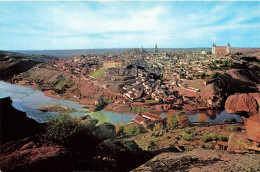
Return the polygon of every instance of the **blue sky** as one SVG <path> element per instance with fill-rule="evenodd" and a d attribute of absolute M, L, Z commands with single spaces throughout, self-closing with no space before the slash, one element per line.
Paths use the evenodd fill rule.
<path fill-rule="evenodd" d="M 96 2 L 52 2 L 48 1 L 26 2 L 1 2 L 0 3 L 0 50 L 35 50 L 58 49 L 82 49 L 105 48 L 133 48 L 148 47 L 152 48 L 157 43 L 159 48 L 175 48 L 210 47 L 214 41 L 218 45 L 225 45 L 229 42 L 234 47 L 260 47 L 260 1 L 255 1 L 250 2 L 232 1 L 225 2 L 193 1 L 184 2 L 178 1 L 170 2 L 165 1 L 153 2 L 144 1 L 140 2 L 117 2 L 113 1 L 109 2 L 102 1 Z"/>

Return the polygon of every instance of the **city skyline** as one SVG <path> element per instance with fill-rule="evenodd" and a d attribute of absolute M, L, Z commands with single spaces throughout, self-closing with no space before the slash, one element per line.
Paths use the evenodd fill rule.
<path fill-rule="evenodd" d="M 237 2 L 233 1 L 225 2 L 196 1 L 182 2 L 177 1 L 171 2 L 103 2 L 48 2 L 0 2 L 0 15 L 1 19 L 0 24 L 0 42 L 1 50 L 29 50 L 82 49 L 125 48 L 152 48 L 157 44 L 159 48 L 188 48 L 211 47 L 212 43 L 216 43 L 219 46 L 226 46 L 228 42 L 234 47 L 260 47 L 260 14 L 258 11 L 260 5 L 260 1 Z"/>

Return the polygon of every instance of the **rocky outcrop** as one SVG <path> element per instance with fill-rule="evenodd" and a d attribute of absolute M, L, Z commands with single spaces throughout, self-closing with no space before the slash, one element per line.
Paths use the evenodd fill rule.
<path fill-rule="evenodd" d="M 235 94 L 228 97 L 225 104 L 225 110 L 229 113 L 235 113 L 243 115 L 243 114 L 248 117 L 251 116 L 254 116 L 255 114 L 259 114 L 260 93 L 251 93 L 249 94 Z M 247 116 L 248 114 L 249 116 Z"/>
<path fill-rule="evenodd" d="M 233 152 L 248 152 L 248 150 L 251 144 L 250 143 L 248 139 L 247 140 L 247 136 L 246 133 L 234 132 L 233 134 L 232 132 L 229 136 L 228 142 L 228 146 L 227 150 Z"/>
<path fill-rule="evenodd" d="M 13 78 L 13 82 L 20 84 L 24 84 L 28 86 L 32 86 L 42 90 L 46 92 L 46 95 L 55 97 L 56 98 L 62 98 L 77 101 L 81 100 L 83 104 L 85 100 L 97 100 L 102 97 L 105 100 L 116 100 L 123 97 L 123 95 L 119 93 L 114 93 L 109 90 L 102 87 L 97 83 L 87 79 L 82 75 L 76 75 L 60 71 L 53 70 L 45 68 L 38 67 L 37 69 L 32 69 Z M 23 83 L 24 79 L 28 82 Z M 90 102 L 85 102 L 88 103 Z"/>
<path fill-rule="evenodd" d="M 139 165 L 140 165 L 146 161 L 151 158 L 151 154 L 142 150 L 133 140 L 126 141 L 112 140 L 105 140 L 96 147 L 96 150 L 97 154 L 95 158 L 93 163 L 98 167 L 103 167 L 99 170 L 109 169 L 113 171 L 127 171 Z"/>
<path fill-rule="evenodd" d="M 21 140 L 13 142 L 10 142 L 0 146 L 1 153 L 0 157 L 1 165 L 0 164 L 1 171 L 49 171 L 64 170 L 68 170 L 68 167 L 63 165 L 67 163 L 69 159 L 68 150 L 61 146 L 55 145 L 45 145 L 47 144 L 42 145 L 38 143 L 34 142 L 34 138 L 26 138 Z"/>
<path fill-rule="evenodd" d="M 45 112 L 63 112 L 70 111 L 70 108 L 64 105 L 46 105 L 48 106 L 43 106 L 38 108 L 38 110 Z"/>
<path fill-rule="evenodd" d="M 97 126 L 94 130 L 93 133 L 96 138 L 100 140 L 115 139 L 116 137 L 116 133 L 115 126 L 113 124 L 105 122 L 106 123 L 102 123 Z"/>
<path fill-rule="evenodd" d="M 12 105 L 12 101 L 9 96 L 8 98 L 4 98 L 0 99 L 0 112 L 1 134 L 0 136 L 1 144 L 5 143 L 10 141 L 17 140 L 30 136 L 31 136 L 41 131 L 42 127 L 45 124 L 40 124 L 34 120 L 27 117 L 26 113 L 16 110 Z"/>
<path fill-rule="evenodd" d="M 244 119 L 246 127 L 247 135 L 248 139 L 255 141 L 260 142 L 260 108 L 259 110 L 260 102 L 260 93 L 251 93 L 249 94 L 235 94 L 229 97 L 228 98 L 225 104 L 225 108 L 228 113 L 235 113 L 241 115 Z"/>
<path fill-rule="evenodd" d="M 146 171 L 197 171 L 201 172 L 216 171 L 259 171 L 260 169 L 259 162 L 260 154 L 231 154 L 227 152 L 211 150 L 207 150 L 195 149 L 197 150 L 190 151 L 183 153 L 162 153 L 156 156 L 144 164 L 131 171 L 139 172 Z"/>
<path fill-rule="evenodd" d="M 82 116 L 78 119 L 80 119 L 80 123 L 85 126 L 83 127 L 90 132 L 91 132 L 95 129 L 96 125 L 98 122 L 98 120 L 97 119 L 93 119 L 90 115 L 86 115 Z"/>

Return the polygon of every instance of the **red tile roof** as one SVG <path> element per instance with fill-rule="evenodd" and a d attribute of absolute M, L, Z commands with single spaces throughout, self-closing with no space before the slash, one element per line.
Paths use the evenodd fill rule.
<path fill-rule="evenodd" d="M 144 117 L 150 119 L 154 121 L 160 121 L 164 120 L 164 118 L 158 115 L 153 114 L 151 113 L 145 112 L 141 115 Z"/>
<path fill-rule="evenodd" d="M 133 121 L 134 123 L 139 125 L 143 123 L 145 120 L 144 118 L 139 115 L 137 115 L 132 119 L 132 123 Z"/>

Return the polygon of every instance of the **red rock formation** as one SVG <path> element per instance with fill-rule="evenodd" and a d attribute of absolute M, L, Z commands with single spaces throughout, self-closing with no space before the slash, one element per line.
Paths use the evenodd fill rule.
<path fill-rule="evenodd" d="M 250 93 L 248 94 L 235 94 L 228 97 L 225 104 L 225 108 L 228 113 L 235 113 L 240 115 L 243 116 L 245 122 L 247 133 L 248 140 L 249 139 L 255 141 L 260 142 L 260 111 L 259 107 L 260 103 L 260 93 Z"/>

